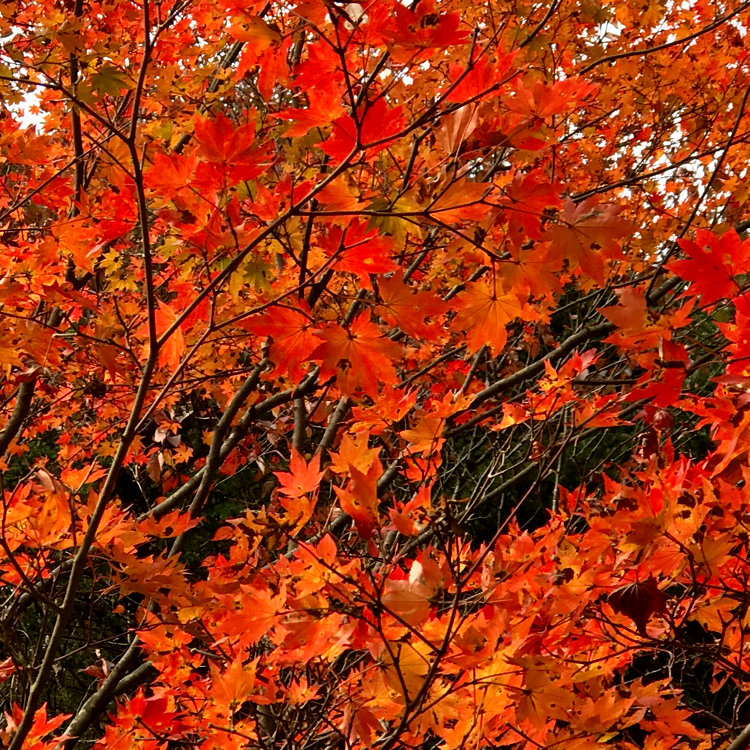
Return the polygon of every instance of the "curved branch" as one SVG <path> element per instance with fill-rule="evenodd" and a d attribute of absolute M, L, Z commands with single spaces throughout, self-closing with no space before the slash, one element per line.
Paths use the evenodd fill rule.
<path fill-rule="evenodd" d="M 30 380 L 23 383 L 18 387 L 16 402 L 14 409 L 5 427 L 0 433 L 0 456 L 4 455 L 10 444 L 19 433 L 25 419 L 28 415 L 31 406 L 35 384 L 36 384 L 36 375 Z"/>
<path fill-rule="evenodd" d="M 750 746 L 750 724 L 748 724 L 725 750 L 747 750 Z"/>
<path fill-rule="evenodd" d="M 494 383 L 477 393 L 468 409 L 475 409 L 489 399 L 535 376 L 543 371 L 546 362 L 554 362 L 570 353 L 578 346 L 594 338 L 605 336 L 614 331 L 616 326 L 608 321 L 579 330 L 567 338 L 562 344 L 539 359 L 514 373 Z M 446 431 L 444 437 L 449 438 L 483 421 L 490 414 L 486 412 L 477 415 L 458 426 Z"/>
<path fill-rule="evenodd" d="M 559 5 L 560 0 L 553 0 L 547 12 L 544 17 L 540 22 L 519 45 L 519 48 L 523 48 L 532 42 L 536 37 L 544 28 L 549 21 Z"/>
<path fill-rule="evenodd" d="M 139 656 L 137 641 L 135 639 L 121 659 L 113 668 L 94 694 L 87 699 L 67 726 L 65 733 L 69 738 L 65 743 L 66 748 L 72 748 L 93 723 L 102 716 L 108 704 L 112 699 L 129 691 L 155 675 L 156 669 L 148 662 L 142 664 L 129 673 L 127 673 Z"/>
<path fill-rule="evenodd" d="M 309 395 L 318 387 L 318 367 L 298 386 L 280 392 L 249 408 L 228 435 L 220 447 L 216 466 L 220 466 L 229 454 L 237 445 L 247 432 L 253 422 L 275 408 L 291 401 L 298 396 Z M 203 494 L 206 490 L 199 490 L 204 481 L 208 487 L 211 480 L 207 480 L 208 470 L 208 463 L 187 482 L 152 509 L 138 518 L 142 520 L 151 516 L 158 517 L 178 506 L 184 500 L 195 491 L 200 491 L 199 502 L 203 502 Z M 195 506 L 196 501 L 194 497 L 191 507 Z"/>
<path fill-rule="evenodd" d="M 744 10 L 750 7 L 750 0 L 746 0 L 739 7 L 716 20 L 707 26 L 684 37 L 652 47 L 639 49 L 617 53 L 600 58 L 594 61 L 576 73 L 581 77 L 600 65 L 631 57 L 644 56 L 667 49 L 671 47 L 685 44 L 719 27 Z"/>

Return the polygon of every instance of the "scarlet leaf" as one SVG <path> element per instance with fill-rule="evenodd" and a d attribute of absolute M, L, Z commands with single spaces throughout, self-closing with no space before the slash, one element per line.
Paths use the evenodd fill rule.
<path fill-rule="evenodd" d="M 750 268 L 750 239 L 741 241 L 736 232 L 730 231 L 719 237 L 708 231 L 697 229 L 694 241 L 683 239 L 678 240 L 679 247 L 689 258 L 671 262 L 668 267 L 682 278 L 691 282 L 693 293 L 700 295 L 703 302 L 707 304 L 715 303 L 723 297 L 730 298 L 735 295 L 740 288 L 734 277 L 747 272 Z"/>
<path fill-rule="evenodd" d="M 371 156 L 386 148 L 389 140 L 403 128 L 403 118 L 400 107 L 389 109 L 384 98 L 379 98 L 376 102 L 366 105 L 359 111 L 357 120 L 346 114 L 340 116 L 333 122 L 332 135 L 322 145 L 323 150 L 336 161 L 339 162 L 359 148 L 366 149 Z"/>
<path fill-rule="evenodd" d="M 380 464 L 376 461 L 365 474 L 353 466 L 349 467 L 350 480 L 346 487 L 334 487 L 339 499 L 342 510 L 354 519 L 360 535 L 367 539 L 371 537 L 378 520 L 378 510 L 377 483 L 381 470 Z"/>
<path fill-rule="evenodd" d="M 299 380 L 304 374 L 310 355 L 319 345 L 319 339 L 316 334 L 303 305 L 299 311 L 285 307 L 278 307 L 271 313 L 266 313 L 244 320 L 241 325 L 249 331 L 263 337 L 271 336 L 271 343 L 269 357 L 275 364 L 274 372 L 278 372 L 294 380 Z"/>
<path fill-rule="evenodd" d="M 370 275 L 394 271 L 395 265 L 391 257 L 392 244 L 386 237 L 380 236 L 376 230 L 368 231 L 365 222 L 355 220 L 344 229 L 337 227 L 332 227 L 323 244 L 325 251 L 335 259 L 338 270 L 354 273 L 364 288 L 371 288 Z"/>
<path fill-rule="evenodd" d="M 217 163 L 228 169 L 232 183 L 253 179 L 270 166 L 270 154 L 268 148 L 258 149 L 254 142 L 255 129 L 252 123 L 235 128 L 223 113 L 215 118 L 197 116 L 195 120 L 195 135 L 198 146 L 197 154 L 208 162 Z"/>

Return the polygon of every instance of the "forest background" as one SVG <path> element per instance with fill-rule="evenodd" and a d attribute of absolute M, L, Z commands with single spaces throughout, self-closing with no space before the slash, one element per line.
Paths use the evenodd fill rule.
<path fill-rule="evenodd" d="M 21 0 L 0 3 L 0 469 L 0 695 L 7 706 L 0 741 L 6 748 L 219 749 L 449 748 L 742 750 L 750 745 L 750 563 L 750 294 L 749 117 L 748 2 L 649 0 L 424 0 L 345 3 L 328 0 Z"/>

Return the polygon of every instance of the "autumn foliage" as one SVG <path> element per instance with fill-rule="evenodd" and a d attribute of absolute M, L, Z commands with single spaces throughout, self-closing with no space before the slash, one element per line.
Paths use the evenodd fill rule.
<path fill-rule="evenodd" d="M 371 4 L 317 0 L 17 0 L 0 3 L 0 470 L 0 695 L 6 708 L 0 743 L 10 749 L 94 747 L 98 750 L 439 748 L 739 750 L 748 746 L 750 653 L 750 264 L 748 169 L 750 70 L 747 2 L 650 0 L 374 0 Z"/>

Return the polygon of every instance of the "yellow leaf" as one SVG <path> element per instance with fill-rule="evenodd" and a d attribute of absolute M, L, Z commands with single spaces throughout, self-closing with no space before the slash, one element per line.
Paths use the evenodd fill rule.
<path fill-rule="evenodd" d="M 252 44 L 256 53 L 257 53 L 269 47 L 273 44 L 278 44 L 282 38 L 279 32 L 258 16 L 253 16 L 242 19 L 236 18 L 229 29 L 229 35 L 239 41 Z"/>

